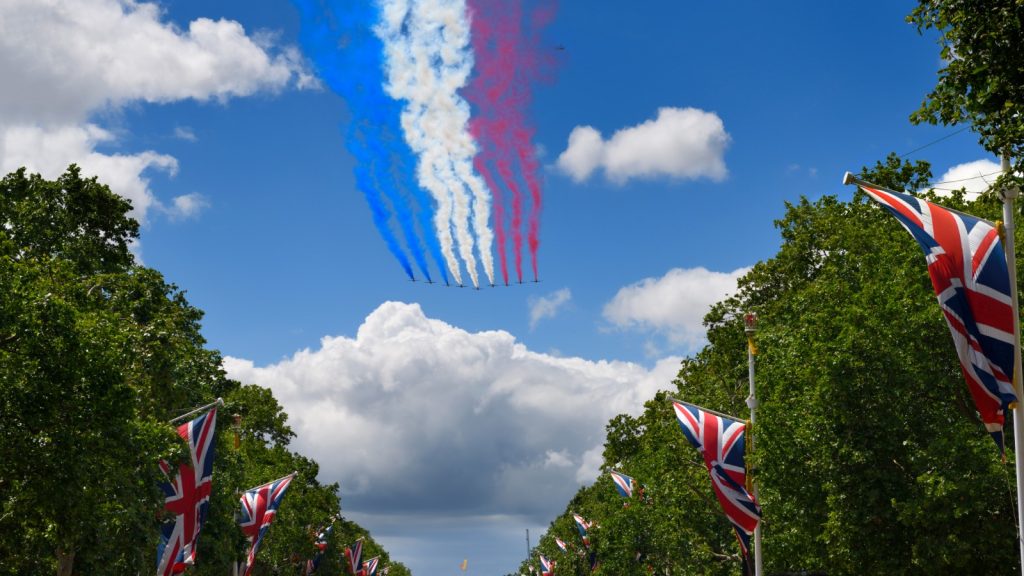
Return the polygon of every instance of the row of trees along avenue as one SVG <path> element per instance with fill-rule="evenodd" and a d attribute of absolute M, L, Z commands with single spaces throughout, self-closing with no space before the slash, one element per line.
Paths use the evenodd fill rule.
<path fill-rule="evenodd" d="M 216 431 L 216 454 L 209 514 L 201 532 L 194 575 L 230 575 L 232 562 L 243 559 L 247 544 L 235 521 L 240 491 L 298 471 L 262 548 L 253 574 L 293 574 L 315 551 L 314 534 L 341 511 L 337 485 L 317 482 L 317 463 L 287 449 L 293 435 L 285 414 L 269 390 L 226 379 L 218 352 L 206 348 L 199 329 L 202 312 L 189 304 L 180 288 L 167 283 L 158 271 L 136 264 L 129 248 L 138 235 L 138 223 L 129 216 L 131 204 L 94 179 L 85 179 L 74 166 L 54 182 L 18 170 L 0 180 L 0 575 L 54 574 L 140 574 L 153 572 L 163 503 L 157 461 L 187 461 L 187 448 L 168 420 L 221 396 L 225 401 Z M 327 555 L 321 566 L 323 573 L 340 573 L 341 547 L 365 536 L 364 557 L 380 556 L 392 575 L 409 574 L 359 526 L 343 519 L 336 521 Z"/>
<path fill-rule="evenodd" d="M 973 407 L 919 247 L 899 224 L 858 191 L 848 203 L 831 196 L 791 203 L 777 225 L 783 240 L 777 255 L 756 265 L 740 282 L 738 294 L 714 306 L 706 318 L 708 346 L 683 363 L 671 394 L 699 405 L 737 415 L 746 414 L 747 370 L 743 314 L 754 310 L 759 316 L 757 451 L 747 461 L 760 488 L 766 574 L 1020 574 L 1011 432 L 1004 465 Z M 702 459 L 681 434 L 666 393 L 660 393 L 637 418 L 620 414 L 607 425 L 603 470 L 619 469 L 647 486 L 647 503 L 634 500 L 625 508 L 607 473 L 577 492 L 535 549 L 557 563 L 555 575 L 591 574 L 589 556 L 583 553 L 571 513 L 579 513 L 594 524 L 588 534 L 602 574 L 737 574 L 742 570 L 736 540 L 714 497 Z M 1024 7 L 1020 0 L 921 0 L 907 20 L 925 34 L 938 34 L 943 66 L 936 86 L 910 120 L 947 125 L 968 123 L 988 152 L 1009 158 L 1018 176 L 1024 163 Z M 925 190 L 932 179 L 928 163 L 892 156 L 861 172 L 861 178 L 895 190 Z M 972 203 L 958 192 L 932 201 L 993 221 L 1001 219 L 1002 202 L 994 190 L 1020 177 L 1006 176 Z M 516 573 L 528 573 L 537 556 L 523 562 Z M 560 552 L 555 537 L 572 545 L 569 553 Z M 1018 263 L 1023 242 L 1019 227 L 1016 237 Z"/>

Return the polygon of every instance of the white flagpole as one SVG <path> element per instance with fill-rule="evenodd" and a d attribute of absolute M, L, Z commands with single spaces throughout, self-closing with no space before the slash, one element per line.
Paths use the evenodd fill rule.
<path fill-rule="evenodd" d="M 755 357 L 753 339 L 756 332 L 757 315 L 751 312 L 744 316 L 745 331 L 748 341 L 748 367 L 749 395 L 745 402 L 750 410 L 751 429 L 747 434 L 749 451 L 754 452 L 754 436 L 753 425 L 755 421 L 755 415 L 758 404 L 755 389 Z M 763 576 L 762 529 L 761 522 L 757 523 L 754 534 L 754 576 Z M 756 477 L 753 483 L 753 494 L 755 501 L 759 501 Z"/>
<path fill-rule="evenodd" d="M 211 408 L 216 405 L 219 406 L 223 406 L 224 402 L 222 398 L 218 398 L 218 399 L 211 403 L 204 406 L 199 407 L 187 413 L 177 417 L 171 420 L 170 423 L 173 424 L 177 422 L 185 419 L 193 415 Z"/>
<path fill-rule="evenodd" d="M 1014 201 L 1020 192 L 1017 186 L 1004 186 L 999 190 L 1003 201 L 1003 215 L 1005 234 L 1004 242 L 1011 292 L 1011 300 L 1013 311 L 1014 345 L 1014 386 L 1018 401 L 1017 406 L 1013 411 L 1015 466 L 1016 470 L 1018 534 L 1021 562 L 1021 572 L 1024 576 L 1024 539 L 1020 539 L 1024 529 L 1024 465 L 1022 461 L 1024 441 L 1024 398 L 1021 377 L 1021 352 L 1015 246 Z M 1010 170 L 1009 156 L 1003 154 L 1001 163 L 1004 174 L 1009 174 Z"/>

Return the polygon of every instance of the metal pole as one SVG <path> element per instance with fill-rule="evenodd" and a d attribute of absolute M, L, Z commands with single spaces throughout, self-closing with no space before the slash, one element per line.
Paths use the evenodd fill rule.
<path fill-rule="evenodd" d="M 528 527 L 526 530 L 526 552 L 527 550 L 526 558 L 527 562 L 529 562 L 531 557 L 530 550 L 531 550 L 529 532 Z"/>
<path fill-rule="evenodd" d="M 755 351 L 753 338 L 756 332 L 757 316 L 751 312 L 744 316 L 745 330 L 748 341 L 748 367 L 749 395 L 745 402 L 750 410 L 750 420 L 752 427 L 755 422 L 756 409 L 758 405 L 755 388 Z M 755 528 L 754 537 L 754 576 L 763 576 L 762 536 L 762 529 L 760 521 Z M 754 436 L 752 428 L 747 435 L 749 451 L 754 452 Z M 753 486 L 753 497 L 758 501 L 758 487 L 755 479 Z"/>
<path fill-rule="evenodd" d="M 1024 397 L 1021 381 L 1021 352 L 1015 246 L 1014 201 L 1021 191 L 1016 187 L 1003 186 L 999 191 L 1003 201 L 1003 216 L 1005 231 L 1004 243 L 1011 291 L 1011 300 L 1013 311 L 1014 343 L 1014 386 L 1018 401 L 1017 406 L 1013 411 L 1015 466 L 1016 467 L 1018 534 L 1021 562 L 1021 572 L 1024 576 L 1024 541 L 1020 538 L 1024 530 L 1024 495 L 1021 490 L 1024 486 L 1024 464 L 1022 460 L 1022 447 L 1024 443 Z M 1003 154 L 1001 163 L 1003 172 L 1009 174 L 1010 164 L 1008 155 Z"/>
<path fill-rule="evenodd" d="M 195 414 L 206 410 L 216 405 L 223 406 L 224 402 L 222 398 L 218 398 L 218 399 L 211 403 L 200 407 L 193 410 L 187 413 L 170 420 L 170 423 L 173 424 L 177 422 L 185 419 Z"/>

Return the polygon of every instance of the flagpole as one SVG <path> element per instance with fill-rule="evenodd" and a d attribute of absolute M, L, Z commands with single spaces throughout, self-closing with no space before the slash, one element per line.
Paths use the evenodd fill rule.
<path fill-rule="evenodd" d="M 1013 315 L 1014 343 L 1014 388 L 1018 399 L 1017 406 L 1013 411 L 1015 464 L 1017 488 L 1018 545 L 1020 550 L 1021 572 L 1024 576 L 1024 539 L 1020 538 L 1024 530 L 1024 465 L 1021 448 L 1024 444 L 1024 396 L 1021 379 L 1022 372 L 1017 277 L 1016 270 L 1015 243 L 1014 202 L 1020 192 L 1018 186 L 1003 186 L 1000 190 L 1000 195 L 1003 201 L 1003 215 L 1005 234 L 1004 243 L 1010 284 Z M 1001 160 L 1001 168 L 1005 175 L 1010 174 L 1010 163 L 1008 155 L 1004 154 Z"/>
<path fill-rule="evenodd" d="M 175 423 L 197 413 L 204 411 L 211 408 L 216 405 L 223 406 L 224 402 L 222 398 L 216 398 L 218 399 L 209 404 L 202 406 L 175 418 L 170 421 L 171 425 Z"/>
<path fill-rule="evenodd" d="M 748 431 L 749 449 L 752 453 L 754 449 L 754 433 L 753 426 L 755 422 L 755 415 L 758 404 L 755 388 L 755 352 L 753 339 L 756 332 L 757 317 L 755 313 L 749 312 L 744 317 L 745 331 L 748 341 L 748 368 L 749 394 L 746 403 L 750 411 L 751 430 Z M 763 576 L 762 536 L 762 525 L 759 521 L 754 532 L 754 576 Z M 755 501 L 759 501 L 758 492 L 758 486 L 755 476 L 753 484 L 753 495 Z"/>
<path fill-rule="evenodd" d="M 724 418 L 735 421 L 742 421 L 743 419 L 738 417 L 726 414 L 687 402 L 671 396 L 667 398 L 672 402 L 676 402 L 697 408 L 705 412 Z"/>

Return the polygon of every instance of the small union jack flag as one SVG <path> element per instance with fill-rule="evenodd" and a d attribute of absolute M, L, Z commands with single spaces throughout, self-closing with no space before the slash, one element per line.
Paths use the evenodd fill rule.
<path fill-rule="evenodd" d="M 552 561 L 546 558 L 543 554 L 539 554 L 539 560 L 541 568 L 541 576 L 553 576 L 555 562 Z"/>
<path fill-rule="evenodd" d="M 566 543 L 562 540 L 561 539 L 556 537 L 555 540 L 556 544 L 560 549 L 563 552 L 568 552 L 568 547 Z"/>
<path fill-rule="evenodd" d="M 379 557 L 375 557 L 363 562 L 363 572 L 364 576 L 376 576 L 378 568 L 379 562 Z"/>
<path fill-rule="evenodd" d="M 362 558 L 363 538 L 358 539 L 353 546 L 345 548 L 344 553 L 346 559 L 350 570 L 353 576 L 364 576 L 361 569 L 362 563 Z"/>
<path fill-rule="evenodd" d="M 1014 365 L 1014 327 L 1009 275 L 1004 251 L 996 227 L 988 221 L 947 209 L 910 195 L 891 191 L 858 182 L 861 189 L 890 212 L 917 241 L 925 253 L 932 284 L 951 333 L 968 388 L 982 421 L 1002 452 L 1005 411 L 1018 401 L 1012 381 Z"/>
<path fill-rule="evenodd" d="M 315 543 L 317 550 L 312 559 L 307 560 L 306 571 L 307 576 L 314 573 L 318 568 L 328 545 L 328 540 L 333 530 L 333 518 L 330 524 L 317 535 Z"/>
<path fill-rule="evenodd" d="M 584 546 L 589 548 L 590 544 L 589 535 L 589 531 L 591 524 L 581 516 L 578 514 L 574 513 L 573 516 L 576 526 L 583 542 Z"/>
<path fill-rule="evenodd" d="M 241 516 L 239 523 L 249 542 L 249 551 L 244 566 L 242 576 L 249 576 L 255 562 L 255 558 L 261 543 L 275 517 L 288 487 L 295 476 L 295 472 L 285 477 L 246 491 L 241 498 Z"/>
<path fill-rule="evenodd" d="M 199 417 L 178 427 L 176 432 L 189 443 L 190 464 L 181 463 L 172 481 L 170 474 L 170 465 L 162 460 L 159 465 L 167 481 L 159 484 L 165 495 L 165 509 L 174 514 L 174 520 L 163 525 L 157 555 L 157 576 L 164 576 L 183 573 L 187 567 L 195 563 L 198 535 L 207 514 L 212 486 L 212 477 L 215 446 L 216 406 Z"/>
<path fill-rule="evenodd" d="M 634 482 L 633 478 L 622 473 L 612 470 L 610 475 L 617 490 L 622 497 L 627 498 L 631 498 L 634 490 Z"/>
<path fill-rule="evenodd" d="M 725 514 L 735 528 L 744 556 L 748 554 L 750 537 L 761 519 L 761 510 L 753 496 L 746 490 L 744 423 L 712 413 L 693 405 L 673 400 L 673 407 L 683 433 L 690 443 L 701 452 L 712 481 L 714 491 Z"/>

